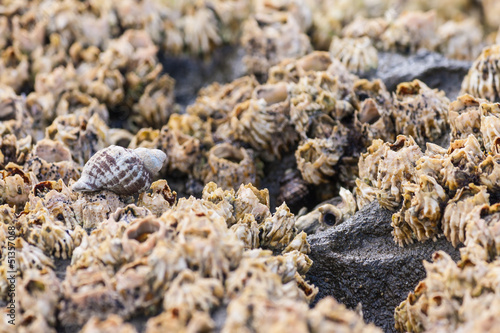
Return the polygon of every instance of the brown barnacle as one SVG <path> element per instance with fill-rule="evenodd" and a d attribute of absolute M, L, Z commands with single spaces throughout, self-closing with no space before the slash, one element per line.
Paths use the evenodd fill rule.
<path fill-rule="evenodd" d="M 395 21 L 391 22 L 381 37 L 382 47 L 386 50 L 394 50 L 406 53 L 415 53 L 418 49 L 423 48 L 433 50 L 438 42 L 435 35 L 437 23 L 437 17 L 434 11 L 423 12 L 419 11 L 409 11 L 401 14 Z"/>
<path fill-rule="evenodd" d="M 255 88 L 258 84 L 257 80 L 252 76 L 244 76 L 233 81 L 233 82 L 223 85 L 216 82 L 206 87 L 201 89 L 195 102 L 195 103 L 187 107 L 187 113 L 191 115 L 195 115 L 205 121 L 211 118 L 216 126 L 226 121 L 229 115 L 236 105 L 250 99 Z"/>
<path fill-rule="evenodd" d="M 115 314 L 112 314 L 102 321 L 99 317 L 94 316 L 89 319 L 80 332 L 83 333 L 137 333 L 137 331 L 133 325 L 129 323 L 124 322 L 123 318 Z"/>
<path fill-rule="evenodd" d="M 183 133 L 177 130 L 172 130 L 164 126 L 161 131 L 158 142 L 158 147 L 167 154 L 167 158 L 166 163 L 169 171 L 171 172 L 175 170 L 185 173 L 191 173 L 193 166 L 200 158 L 200 141 L 192 136 Z"/>
<path fill-rule="evenodd" d="M 22 326 L 29 331 L 29 328 L 35 329 L 36 326 L 28 323 L 34 319 L 27 320 L 23 320 L 24 318 L 35 317 L 40 317 L 48 327 L 54 327 L 56 324 L 56 316 L 58 303 L 61 296 L 61 289 L 60 282 L 56 275 L 52 270 L 43 268 L 42 270 L 32 269 L 27 269 L 23 271 L 22 276 L 16 284 L 16 297 L 18 300 L 19 311 L 23 319 L 20 320 Z"/>
<path fill-rule="evenodd" d="M 289 298 L 270 298 L 259 295 L 255 295 L 248 292 L 236 299 L 230 302 L 227 309 L 227 318 L 222 329 L 221 333 L 242 332 L 247 330 L 256 331 L 262 330 L 264 332 L 279 332 L 286 331 L 293 327 L 295 332 L 308 332 L 306 316 L 308 308 L 307 303 Z"/>
<path fill-rule="evenodd" d="M 327 332 L 345 329 L 347 331 L 357 332 L 376 333 L 382 332 L 379 328 L 372 324 L 365 324 L 363 318 L 354 311 L 346 308 L 344 304 L 338 303 L 333 297 L 329 296 L 319 301 L 314 308 L 307 312 L 307 318 L 309 330 L 312 333 Z"/>
<path fill-rule="evenodd" d="M 308 139 L 297 148 L 295 155 L 297 162 L 297 167 L 300 171 L 304 180 L 309 183 L 317 185 L 319 184 L 328 182 L 331 177 L 335 175 L 336 171 L 335 168 L 344 153 L 344 146 L 346 145 L 345 138 L 339 133 L 340 135 L 328 138 L 314 139 Z M 339 130 L 337 126 L 333 130 L 333 132 L 338 132 Z"/>
<path fill-rule="evenodd" d="M 373 46 L 369 37 L 351 38 L 347 37 L 341 38 L 335 36 L 330 45 L 329 51 L 332 56 L 341 62 L 352 72 L 358 74 L 366 74 L 371 71 L 376 69 L 378 66 L 378 58 L 377 51 L 374 46 Z"/>
<path fill-rule="evenodd" d="M 271 216 L 266 218 L 259 227 L 262 232 L 260 242 L 261 247 L 281 251 L 294 239 L 296 233 L 295 224 L 295 216 L 291 213 L 285 203 L 276 209 L 276 212 Z"/>
<path fill-rule="evenodd" d="M 500 215 L 500 204 L 490 205 L 487 203 L 482 205 L 478 205 L 472 209 L 466 217 L 468 222 L 466 227 L 465 242 L 465 249 L 463 250 L 463 254 L 468 260 L 492 262 L 497 262 L 500 254 L 500 231 L 498 222 Z"/>
<path fill-rule="evenodd" d="M 14 242 L 14 244 L 16 251 L 16 266 L 19 271 L 24 272 L 30 269 L 42 270 L 45 268 L 54 268 L 54 263 L 49 257 L 45 255 L 43 250 L 38 247 L 38 244 L 33 245 L 29 243 L 21 237 L 17 237 Z M 4 260 L 7 261 L 6 257 Z"/>
<path fill-rule="evenodd" d="M 176 192 L 171 190 L 166 180 L 159 180 L 152 183 L 149 191 L 139 194 L 138 202 L 137 204 L 146 208 L 152 213 L 158 217 L 162 215 L 165 211 L 169 209 L 175 204 L 177 196 Z"/>
<path fill-rule="evenodd" d="M 478 25 L 475 19 L 470 18 L 460 21 L 448 21 L 438 27 L 437 32 L 437 36 L 440 41 L 438 49 L 441 53 L 450 58 L 462 60 L 472 60 L 480 54 L 483 40 L 483 33 L 480 25 Z"/>
<path fill-rule="evenodd" d="M 479 180 L 482 185 L 486 185 L 489 190 L 494 193 L 498 190 L 500 186 L 499 182 L 500 176 L 500 162 L 498 156 L 494 156 L 488 155 L 484 161 L 479 164 Z"/>
<path fill-rule="evenodd" d="M 375 139 L 382 139 L 386 141 L 394 141 L 394 123 L 390 116 L 391 114 L 392 99 L 383 82 L 380 80 L 369 81 L 365 79 L 361 79 L 354 83 L 354 91 L 359 104 L 359 109 L 355 113 L 356 122 L 359 122 L 366 141 L 370 142 Z"/>
<path fill-rule="evenodd" d="M 66 276 L 62 283 L 62 299 L 59 304 L 60 308 L 58 319 L 62 325 L 83 325 L 93 314 L 103 320 L 111 314 L 117 314 L 122 316 L 127 314 L 122 297 L 113 287 L 113 283 L 111 277 L 103 270 L 94 267 L 75 269 L 70 266 L 66 271 Z M 96 307 L 96 304 L 100 305 Z"/>
<path fill-rule="evenodd" d="M 458 97 L 457 100 L 450 103 L 448 111 L 448 117 L 451 129 L 450 138 L 451 142 L 458 139 L 466 139 L 471 134 L 475 135 L 482 142 L 481 125 L 481 117 L 480 104 L 488 102 L 484 99 L 476 98 L 470 95 L 466 94 Z"/>
<path fill-rule="evenodd" d="M 0 170 L 0 199 L 2 203 L 6 203 L 13 207 L 17 207 L 18 210 L 22 209 L 24 205 L 28 200 L 30 189 L 33 182 L 32 175 L 26 173 L 16 164 L 10 162 L 6 165 L 5 170 Z"/>
<path fill-rule="evenodd" d="M 259 226 L 255 220 L 254 216 L 251 214 L 245 214 L 242 219 L 238 220 L 238 222 L 230 227 L 230 229 L 243 244 L 245 250 L 259 248 L 260 245 L 259 234 L 260 231 Z"/>
<path fill-rule="evenodd" d="M 404 197 L 405 201 L 402 208 L 398 213 L 398 217 L 402 217 L 411 230 L 413 235 L 420 241 L 424 241 L 428 239 L 435 239 L 439 233 L 439 224 L 442 215 L 441 211 L 442 207 L 448 199 L 446 192 L 434 178 L 426 175 L 420 175 L 417 184 L 408 184 L 403 187 L 405 191 Z M 396 242 L 401 245 L 408 242 L 408 236 L 401 239 L 398 237 L 399 233 L 395 231 L 393 234 Z M 393 227 L 406 230 L 402 223 L 394 223 Z M 394 216 L 392 221 L 395 222 Z"/>
<path fill-rule="evenodd" d="M 413 292 L 395 310 L 396 329 L 401 332 L 410 330 L 421 332 L 434 330 L 439 326 L 439 330 L 463 332 L 472 331 L 472 326 L 481 327 L 478 331 L 484 331 L 491 323 L 491 318 L 496 317 L 496 307 L 498 303 L 497 290 L 493 286 L 497 277 L 498 262 L 490 263 L 480 259 L 469 258 L 465 251 L 461 254 L 462 258 L 457 264 L 446 252 L 440 251 L 433 254 L 433 263 L 424 261 L 424 265 L 427 275 L 425 279 L 419 283 Z M 470 250 L 467 246 L 464 250 Z"/>
<path fill-rule="evenodd" d="M 372 41 L 379 42 L 382 34 L 386 29 L 389 23 L 385 19 L 381 17 L 375 18 L 367 18 L 358 16 L 350 23 L 343 27 L 342 32 L 342 37 L 354 38 L 369 37 Z"/>
<path fill-rule="evenodd" d="M 288 88 L 290 99 L 290 118 L 302 139 L 313 138 L 311 134 L 314 130 L 316 121 L 316 117 L 322 121 L 322 116 L 328 115 L 337 120 L 341 120 L 353 114 L 354 108 L 349 101 L 352 97 L 352 93 L 348 86 L 340 81 L 339 77 L 333 74 L 326 72 L 315 72 L 312 74 L 301 78 L 299 82 L 295 84 L 290 84 Z"/>
<path fill-rule="evenodd" d="M 85 230 L 96 228 L 99 224 L 108 219 L 111 214 L 121 207 L 125 207 L 126 203 L 122 201 L 118 195 L 109 191 L 101 191 L 99 192 L 88 192 L 90 193 L 83 192 L 79 195 L 78 199 L 72 204 L 72 208 L 79 223 Z"/>
<path fill-rule="evenodd" d="M 29 61 L 28 56 L 23 53 L 20 49 L 14 46 L 10 46 L 5 49 L 3 49 L 0 55 L 0 83 L 12 87 L 16 92 L 20 92 L 20 91 L 24 84 L 28 82 L 29 78 Z"/>
<path fill-rule="evenodd" d="M 393 96 L 393 108 L 392 113 L 395 120 L 395 125 L 396 133 L 400 133 L 409 136 L 411 135 L 419 145 L 423 146 L 426 141 L 434 141 L 441 137 L 446 130 L 448 122 L 448 107 L 449 101 L 443 92 L 436 89 L 432 89 L 419 80 L 415 80 L 411 82 L 400 83 L 397 88 L 396 92 Z"/>
<path fill-rule="evenodd" d="M 289 120 L 289 102 L 285 92 L 284 99 L 275 102 L 267 101 L 263 98 L 259 99 L 251 99 L 237 105 L 233 110 L 230 116 L 230 129 L 229 136 L 247 143 L 257 151 L 263 152 L 262 157 L 268 159 L 271 157 L 267 153 L 277 158 L 281 158 L 281 153 L 287 151 L 289 147 L 294 145 L 297 140 L 297 134 Z M 255 90 L 260 88 L 262 93 L 262 85 Z M 267 96 L 272 101 L 273 97 Z"/>
<path fill-rule="evenodd" d="M 455 247 L 460 243 L 465 243 L 465 235 L 467 227 L 471 222 L 468 215 L 475 207 L 489 204 L 489 195 L 486 186 L 477 186 L 471 183 L 468 186 L 458 189 L 455 195 L 448 203 L 444 211 L 442 223 L 442 229 L 445 236 Z"/>
<path fill-rule="evenodd" d="M 215 211 L 226 220 L 226 223 L 228 227 L 232 226 L 236 221 L 234 210 L 235 194 L 234 189 L 224 190 L 213 182 L 208 182 L 210 183 L 206 184 L 202 192 L 202 199 L 206 202 L 214 203 L 213 210 Z M 240 213 L 240 217 L 245 216 Z"/>
<path fill-rule="evenodd" d="M 393 210 L 397 208 L 401 202 L 404 191 L 402 186 L 407 183 L 417 183 L 415 168 L 416 161 L 422 157 L 423 153 L 412 137 L 407 137 L 399 134 L 394 143 L 385 143 L 381 140 L 374 140 L 372 144 L 368 149 L 367 153 L 361 155 L 359 162 L 359 174 L 360 184 L 364 183 L 374 189 L 372 191 L 364 186 L 363 191 L 355 190 L 359 200 L 359 195 L 363 197 L 363 193 L 367 193 L 366 200 L 371 200 L 370 193 L 375 192 L 377 199 L 383 207 Z"/>
<path fill-rule="evenodd" d="M 475 97 L 487 99 L 492 102 L 500 102 L 500 97 L 499 93 L 500 89 L 500 84 L 498 80 L 498 67 L 497 63 L 500 55 L 500 45 L 493 45 L 483 49 L 480 55 L 476 59 L 469 70 L 468 74 L 464 78 L 461 87 L 461 94 L 469 94 Z"/>
<path fill-rule="evenodd" d="M 242 148 L 238 148 L 228 143 L 221 143 L 212 147 L 208 153 L 208 172 L 204 178 L 205 183 L 213 181 L 224 189 L 236 188 L 242 184 L 250 183 L 257 184 L 256 166 L 253 160 L 253 152 L 250 150 Z"/>
<path fill-rule="evenodd" d="M 310 253 L 310 246 L 308 242 L 307 241 L 307 234 L 303 231 L 299 232 L 295 237 L 287 246 L 283 251 L 284 254 L 294 252 L 292 251 L 297 251 L 301 253 L 306 255 Z M 305 274 L 300 269 L 299 271 L 300 274 Z M 312 260 L 311 263 L 312 265 Z"/>
<path fill-rule="evenodd" d="M 141 128 L 132 138 L 129 143 L 128 146 L 129 149 L 133 149 L 141 147 L 146 148 L 153 149 L 158 147 L 158 142 L 160 134 L 160 130 L 149 128 Z"/>
<path fill-rule="evenodd" d="M 168 122 L 170 115 L 176 111 L 173 89 L 175 82 L 171 77 L 165 74 L 158 79 L 148 84 L 145 88 L 144 92 L 137 103 L 133 107 L 134 114 L 131 119 L 137 123 L 135 124 L 149 126 L 155 128 L 159 128 Z"/>
<path fill-rule="evenodd" d="M 496 154 L 498 153 L 497 147 L 495 142 L 500 135 L 500 104 L 496 103 L 483 103 L 480 105 L 481 119 L 481 132 L 483 140 L 483 145 L 486 151 Z"/>
<path fill-rule="evenodd" d="M 180 272 L 171 284 L 164 296 L 163 307 L 165 311 L 168 311 L 176 309 L 180 312 L 185 312 L 178 315 L 182 317 L 186 317 L 190 319 L 193 314 L 198 311 L 202 311 L 208 313 L 213 309 L 219 305 L 224 295 L 224 289 L 222 283 L 218 279 L 212 278 L 205 278 L 190 270 L 187 269 Z"/>
<path fill-rule="evenodd" d="M 145 333 L 180 332 L 184 330 L 191 332 L 209 332 L 214 330 L 215 324 L 210 315 L 205 312 L 199 311 L 193 313 L 189 319 L 182 316 L 186 314 L 178 309 L 173 309 L 169 311 L 164 311 L 160 314 L 158 316 L 152 317 L 146 323 Z"/>
<path fill-rule="evenodd" d="M 457 190 L 462 187 L 466 186 L 470 183 L 476 183 L 477 181 L 479 171 L 478 166 L 485 158 L 485 156 L 481 149 L 481 146 L 475 136 L 469 135 L 467 139 L 463 140 L 457 140 L 451 143 L 447 154 L 443 163 L 443 167 L 441 173 L 444 185 L 452 192 Z"/>
<path fill-rule="evenodd" d="M 311 51 L 311 45 L 309 39 L 302 31 L 300 26 L 291 13 L 279 12 L 273 12 L 268 14 L 262 13 L 258 13 L 246 20 L 243 26 L 241 41 L 245 51 L 245 55 L 243 59 L 247 72 L 259 75 L 266 75 L 270 67 L 287 58 L 297 58 L 303 56 Z"/>
<path fill-rule="evenodd" d="M 270 68 L 267 84 L 275 84 L 279 82 L 292 83 L 297 83 L 301 77 L 304 77 L 315 72 L 319 72 L 326 71 L 332 63 L 332 60 L 328 52 L 320 51 L 314 51 L 298 59 L 285 59 L 278 64 Z"/>

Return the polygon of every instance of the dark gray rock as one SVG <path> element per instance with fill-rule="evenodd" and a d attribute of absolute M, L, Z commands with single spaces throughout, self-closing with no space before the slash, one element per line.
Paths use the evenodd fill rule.
<path fill-rule="evenodd" d="M 373 74 L 371 78 L 380 78 L 385 84 L 390 91 L 394 91 L 399 83 L 411 81 L 418 78 L 432 88 L 438 88 L 445 91 L 448 98 L 452 101 L 458 96 L 462 80 L 467 73 L 472 63 L 468 61 L 460 61 L 447 58 L 438 53 L 432 52 L 426 50 L 422 50 L 411 56 L 406 56 L 396 53 L 379 52 L 379 65 L 377 71 Z"/>
<path fill-rule="evenodd" d="M 436 242 L 430 241 L 423 243 L 418 242 L 407 247 L 400 247 L 393 241 L 391 222 L 392 213 L 384 209 L 375 201 L 365 207 L 350 219 L 342 224 L 313 235 L 307 236 L 311 247 L 310 257 L 314 263 L 307 277 L 313 284 L 319 288 L 319 294 L 315 301 L 329 295 L 353 309 L 361 302 L 365 320 L 373 323 L 382 328 L 387 332 L 394 332 L 394 319 L 393 314 L 395 307 L 399 305 L 425 276 L 422 260 L 431 260 L 431 256 L 435 251 L 442 250 L 450 254 L 455 260 L 459 260 L 459 251 L 452 246 L 446 239 L 442 238 Z"/>

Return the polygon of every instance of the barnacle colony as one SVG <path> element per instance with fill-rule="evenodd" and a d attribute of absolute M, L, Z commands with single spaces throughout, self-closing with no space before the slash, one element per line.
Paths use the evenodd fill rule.
<path fill-rule="evenodd" d="M 369 201 L 378 199 L 383 207 L 394 209 L 394 238 L 400 244 L 444 236 L 454 244 L 465 243 L 467 249 L 459 266 L 438 255 L 428 289 L 421 287 L 397 311 L 397 328 L 404 330 L 432 329 L 432 323 L 445 321 L 450 330 L 485 326 L 497 308 L 495 281 L 499 157 L 499 106 L 490 102 L 497 99 L 496 47 L 483 52 L 463 84 L 465 94 L 450 105 L 445 95 L 420 81 L 404 82 L 392 93 L 381 80 L 356 77 L 373 75 L 381 59 L 379 50 L 408 54 L 424 47 L 457 59 L 474 59 L 483 45 L 495 39 L 497 8 L 495 1 L 446 0 L 432 6 L 430 1 L 316 1 L 290 0 L 180 1 L 75 1 L 18 1 L 0 3 L 0 291 L 2 308 L 8 293 L 8 234 L 15 233 L 19 319 L 16 329 L 33 332 L 76 331 L 138 331 L 127 322 L 143 316 L 145 332 L 186 331 L 288 331 L 321 332 L 330 330 L 379 331 L 372 325 L 366 325 L 361 317 L 328 297 L 310 309 L 308 305 L 319 292 L 304 276 L 312 265 L 307 235 L 342 223 Z M 229 48 L 240 44 L 243 62 L 220 73 L 196 71 L 225 82 L 209 82 L 183 111 L 171 71 L 177 62 L 195 64 L 197 55 L 217 64 L 222 45 Z M 442 286 L 441 279 L 469 288 L 471 275 L 480 286 L 464 296 Z M 492 307 L 481 320 L 471 320 L 477 301 Z M 206 83 L 188 77 L 195 89 Z M 13 331 L 2 318 L 0 331 Z M 227 314 L 223 321 L 214 319 L 219 313 Z M 69 264 L 64 275 L 60 266 Z M 451 144 L 446 143 L 451 129 Z"/>

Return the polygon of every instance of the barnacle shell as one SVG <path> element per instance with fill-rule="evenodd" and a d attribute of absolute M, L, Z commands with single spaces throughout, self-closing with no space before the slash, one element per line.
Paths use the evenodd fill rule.
<path fill-rule="evenodd" d="M 490 151 L 495 154 L 499 153 L 497 145 L 498 144 L 497 139 L 500 135 L 500 105 L 497 103 L 483 103 L 480 105 L 481 117 L 481 132 L 483 140 L 483 145 L 486 151 Z"/>
<path fill-rule="evenodd" d="M 466 139 L 471 134 L 475 135 L 482 142 L 481 129 L 481 117 L 480 104 L 488 101 L 466 94 L 459 97 L 449 105 L 448 115 L 451 131 L 450 136 L 452 141 L 459 139 Z"/>
<path fill-rule="evenodd" d="M 339 60 L 352 72 L 360 74 L 364 74 L 378 67 L 378 60 L 377 51 L 372 44 L 368 37 L 354 38 L 342 38 L 334 37 L 330 46 L 329 51 L 333 57 Z"/>
<path fill-rule="evenodd" d="M 408 53 L 413 53 L 421 48 L 433 49 L 438 41 L 435 37 L 435 33 L 437 22 L 436 13 L 432 11 L 427 12 L 412 11 L 401 14 L 394 22 L 389 24 L 389 25 L 382 35 L 381 38 L 384 50 L 395 50 Z"/>
<path fill-rule="evenodd" d="M 252 156 L 252 152 L 243 148 L 238 148 L 228 143 L 223 143 L 213 146 L 208 153 L 208 164 L 209 168 L 208 173 L 205 177 L 205 182 L 215 181 L 215 182 L 224 189 L 235 188 L 241 184 L 250 183 L 255 184 L 257 180 L 256 169 Z"/>
<path fill-rule="evenodd" d="M 270 84 L 274 84 L 280 82 L 298 82 L 300 78 L 306 76 L 315 72 L 326 71 L 332 63 L 332 60 L 328 52 L 318 51 L 314 51 L 298 59 L 286 59 L 269 69 L 269 75 L 267 83 Z M 351 75 L 343 65 L 337 60 L 335 60 L 344 70 L 347 74 Z"/>
<path fill-rule="evenodd" d="M 194 164 L 200 159 L 200 141 L 192 136 L 183 133 L 177 130 L 173 130 L 163 127 L 158 138 L 158 147 L 167 154 L 166 163 L 169 171 L 179 170 L 184 173 L 190 173 Z"/>
<path fill-rule="evenodd" d="M 498 69 L 497 64 L 500 54 L 500 45 L 495 45 L 484 48 L 478 58 L 474 62 L 462 82 L 461 93 L 467 93 L 475 97 L 484 98 L 488 100 L 497 102 L 500 101 L 500 97 L 499 93 L 500 89 L 500 85 L 497 78 L 498 76 Z"/>
<path fill-rule="evenodd" d="M 448 200 L 448 196 L 443 188 L 434 178 L 426 175 L 421 175 L 415 184 L 407 184 L 402 187 L 405 191 L 403 204 L 401 210 L 397 213 L 393 215 L 391 224 L 394 228 L 393 233 L 394 239 L 400 246 L 413 242 L 412 234 L 420 241 L 424 241 L 428 239 L 436 239 L 439 232 L 438 225 L 441 219 L 441 206 Z"/>
<path fill-rule="evenodd" d="M 121 317 L 112 313 L 106 320 L 101 320 L 97 317 L 91 317 L 88 321 L 84 326 L 80 332 L 85 333 L 137 333 L 137 332 L 133 325 L 128 323 L 125 323 Z"/>
<path fill-rule="evenodd" d="M 139 192 L 145 191 L 149 186 L 154 175 L 161 169 L 166 158 L 166 154 L 159 150 L 154 150 L 143 148 L 139 148 L 132 150 L 116 146 L 111 146 L 96 153 L 86 164 L 83 170 L 81 179 L 72 186 L 73 190 L 77 191 L 90 192 L 102 190 L 108 190 L 121 195 L 130 195 Z"/>
<path fill-rule="evenodd" d="M 452 199 L 448 203 L 444 211 L 442 226 L 443 232 L 447 239 L 455 246 L 465 241 L 465 233 L 467 226 L 470 222 L 467 215 L 477 206 L 481 206 L 485 204 L 489 204 L 489 195 L 486 190 L 486 186 L 477 186 L 471 183 L 469 186 L 460 188 Z"/>
<path fill-rule="evenodd" d="M 412 136 L 418 144 L 422 145 L 427 141 L 433 141 L 439 138 L 445 132 L 447 125 L 448 114 L 447 110 L 449 102 L 443 91 L 433 90 L 419 80 L 415 80 L 411 82 L 398 84 L 397 90 L 393 98 L 393 117 L 395 120 L 395 125 L 396 133 Z"/>
<path fill-rule="evenodd" d="M 475 58 L 480 54 L 482 45 L 483 35 L 481 28 L 474 19 L 468 19 L 459 22 L 455 21 L 449 21 L 439 26 L 437 33 L 440 42 L 438 47 L 441 53 L 451 58 L 463 60 L 471 60 Z"/>
<path fill-rule="evenodd" d="M 308 139 L 297 148 L 295 155 L 297 162 L 297 167 L 300 171 L 304 180 L 309 183 L 319 185 L 317 184 L 328 182 L 329 177 L 334 176 L 336 172 L 335 168 L 344 153 L 344 148 L 347 144 L 346 139 L 342 132 L 342 124 L 340 130 L 336 125 L 333 129 L 334 136 L 324 139 Z"/>
<path fill-rule="evenodd" d="M 375 41 L 379 40 L 382 34 L 388 26 L 388 22 L 382 17 L 372 19 L 363 17 L 356 17 L 353 21 L 346 25 L 342 30 L 342 37 L 354 38 L 367 37 Z"/>
<path fill-rule="evenodd" d="M 285 203 L 276 209 L 276 212 L 271 216 L 265 219 L 260 227 L 262 234 L 260 241 L 261 248 L 265 248 L 281 250 L 285 248 L 292 240 L 295 236 L 296 231 L 295 228 L 295 218 L 293 214 L 291 214 L 289 209 Z"/>

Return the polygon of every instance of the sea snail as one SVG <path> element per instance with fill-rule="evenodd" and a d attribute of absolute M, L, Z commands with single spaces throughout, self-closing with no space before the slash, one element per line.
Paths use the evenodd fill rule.
<path fill-rule="evenodd" d="M 154 175 L 160 171 L 166 159 L 166 154 L 160 150 L 143 148 L 129 149 L 113 145 L 99 151 L 91 157 L 85 165 L 83 169 L 81 178 L 71 187 L 75 191 L 90 192 L 102 190 L 108 190 L 120 195 L 130 195 L 147 190 L 150 186 Z"/>

